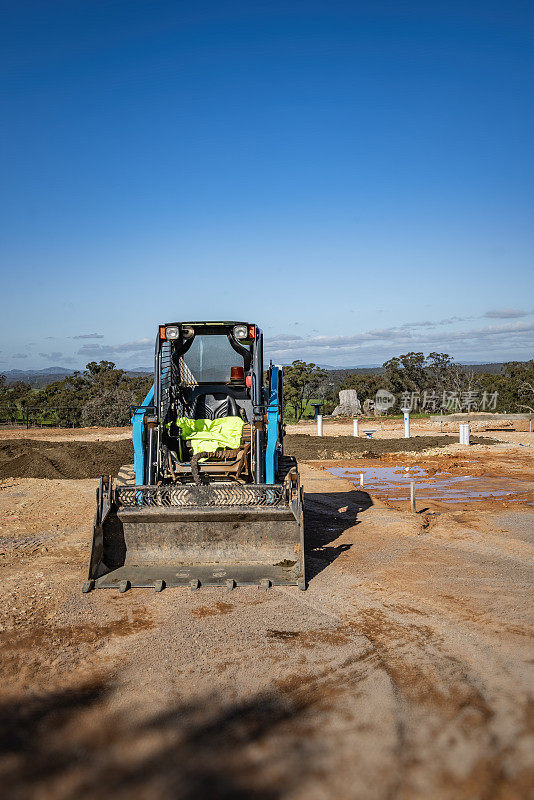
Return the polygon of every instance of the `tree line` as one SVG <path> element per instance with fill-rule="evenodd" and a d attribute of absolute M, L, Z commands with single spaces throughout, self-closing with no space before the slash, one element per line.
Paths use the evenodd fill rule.
<path fill-rule="evenodd" d="M 448 413 L 458 411 L 534 412 L 534 361 L 505 363 L 498 374 L 474 371 L 467 366 L 457 365 L 449 354 L 411 352 L 390 359 L 384 363 L 380 374 L 353 373 L 334 380 L 331 373 L 315 364 L 297 360 L 284 369 L 284 418 L 292 422 L 310 415 L 310 401 L 322 402 L 324 414 L 331 414 L 338 402 L 338 394 L 341 389 L 355 389 L 364 412 L 374 413 L 374 401 L 379 390 L 389 392 L 396 400 L 387 413 L 399 413 L 403 404 L 409 404 L 412 412 Z M 65 426 L 120 426 L 129 424 L 131 406 L 141 404 L 153 381 L 152 375 L 130 376 L 111 361 L 89 362 L 84 369 L 39 389 L 21 380 L 7 386 L 6 376 L 0 374 L 0 421 L 8 422 L 40 419 L 43 424 Z"/>
<path fill-rule="evenodd" d="M 510 412 L 534 412 L 534 361 L 505 363 L 499 373 L 476 372 L 468 366 L 456 364 L 450 354 L 433 352 L 426 356 L 421 352 L 410 352 L 385 361 L 379 374 L 353 373 L 335 381 L 330 373 L 315 364 L 298 360 L 284 370 L 284 415 L 286 419 L 297 421 L 310 413 L 309 402 L 314 401 L 323 403 L 323 413 L 330 414 L 338 403 L 338 392 L 343 389 L 356 390 L 364 412 L 375 413 L 375 398 L 380 389 L 394 396 L 395 401 L 387 413 L 398 414 L 404 406 L 413 412 L 432 413 L 448 413 L 469 411 Z"/>
<path fill-rule="evenodd" d="M 77 371 L 61 380 L 53 382 L 40 390 L 21 380 L 7 386 L 5 376 L 0 374 L 0 420 L 23 422 L 27 419 L 35 422 L 38 418 L 43 424 L 52 425 L 81 427 L 94 426 L 126 426 L 130 420 L 130 406 L 141 404 L 153 381 L 152 376 L 129 376 L 124 370 L 118 369 L 112 361 L 89 362 L 84 371 Z"/>

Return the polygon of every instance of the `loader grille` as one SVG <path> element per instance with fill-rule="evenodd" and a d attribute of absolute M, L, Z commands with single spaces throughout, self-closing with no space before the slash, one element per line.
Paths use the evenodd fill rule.
<path fill-rule="evenodd" d="M 200 507 L 213 507 L 226 508 L 238 506 L 249 507 L 265 506 L 272 507 L 283 505 L 285 501 L 285 492 L 283 486 L 263 485 L 248 486 L 237 485 L 233 486 L 210 487 L 196 486 L 118 486 L 115 491 L 115 500 L 118 506 L 123 508 L 166 507 L 179 507 L 183 508 Z"/>

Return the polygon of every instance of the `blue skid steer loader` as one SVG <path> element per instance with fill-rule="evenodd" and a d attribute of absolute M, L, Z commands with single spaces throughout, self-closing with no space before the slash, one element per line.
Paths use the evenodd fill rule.
<path fill-rule="evenodd" d="M 135 474 L 129 483 L 102 476 L 98 491 L 89 574 L 82 590 L 88 592 L 95 588 L 117 588 L 122 592 L 134 587 L 153 587 L 157 592 L 167 587 L 225 586 L 230 589 L 240 585 L 294 585 L 306 589 L 302 490 L 295 459 L 283 455 L 283 376 L 281 367 L 270 364 L 264 379 L 262 331 L 255 323 L 235 322 L 184 322 L 160 325 L 156 339 L 154 384 L 143 403 L 132 411 Z"/>

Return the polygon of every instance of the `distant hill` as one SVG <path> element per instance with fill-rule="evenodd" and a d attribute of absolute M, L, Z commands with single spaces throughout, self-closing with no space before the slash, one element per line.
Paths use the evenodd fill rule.
<path fill-rule="evenodd" d="M 140 367 L 136 368 L 133 368 L 125 371 L 127 375 L 132 376 L 146 375 L 154 373 L 154 367 Z"/>
<path fill-rule="evenodd" d="M 25 370 L 15 369 L 4 371 L 0 369 L 0 373 L 6 375 L 6 385 L 12 384 L 18 381 L 22 381 L 30 385 L 35 388 L 41 388 L 53 382 L 62 380 L 67 376 L 73 374 L 73 370 L 53 366 L 37 370 Z"/>
<path fill-rule="evenodd" d="M 14 369 L 1 372 L 10 378 L 21 379 L 25 376 L 46 375 L 65 375 L 72 374 L 74 370 L 70 370 L 63 368 L 54 366 L 36 370 L 26 370 Z"/>
<path fill-rule="evenodd" d="M 67 376 L 74 374 L 75 370 L 71 370 L 60 367 L 48 367 L 37 370 L 22 370 L 18 369 L 6 370 L 0 370 L 0 374 L 6 375 L 6 384 L 9 385 L 21 380 L 34 388 L 42 388 L 54 382 L 63 380 Z M 149 374 L 153 371 L 145 368 L 141 368 L 125 371 L 128 376 L 137 376 Z"/>

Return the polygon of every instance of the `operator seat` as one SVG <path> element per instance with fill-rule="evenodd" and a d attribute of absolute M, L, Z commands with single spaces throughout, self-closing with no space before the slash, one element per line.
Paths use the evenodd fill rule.
<path fill-rule="evenodd" d="M 182 454 L 182 443 L 179 436 L 175 438 L 176 446 L 172 448 L 176 459 L 173 468 L 176 474 L 192 474 L 196 483 L 200 478 L 200 473 L 204 475 L 204 480 L 209 476 L 219 476 L 220 478 L 233 479 L 241 483 L 251 479 L 250 455 L 252 443 L 251 425 L 245 419 L 239 446 L 236 450 L 221 448 L 203 460 L 195 466 L 199 473 L 195 475 L 191 461 L 191 453 Z M 192 401 L 190 415 L 191 419 L 204 419 L 213 420 L 228 417 L 241 417 L 242 413 L 236 402 L 235 397 L 226 391 L 223 386 L 219 392 L 217 387 L 209 387 L 197 394 Z"/>
<path fill-rule="evenodd" d="M 210 392 L 199 393 L 195 398 L 192 405 L 191 413 L 192 419 L 219 419 L 232 416 L 241 416 L 235 398 L 231 395 L 224 392 Z"/>

